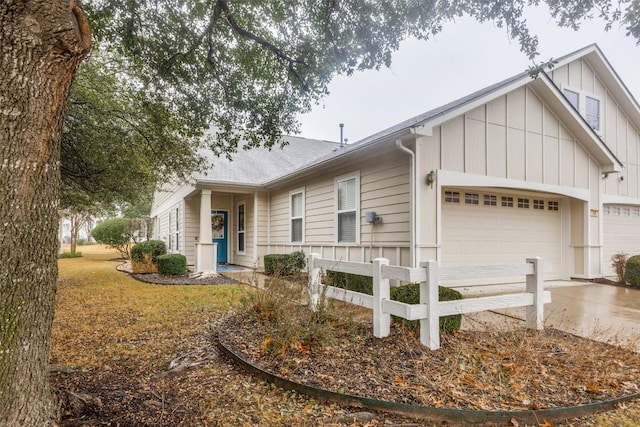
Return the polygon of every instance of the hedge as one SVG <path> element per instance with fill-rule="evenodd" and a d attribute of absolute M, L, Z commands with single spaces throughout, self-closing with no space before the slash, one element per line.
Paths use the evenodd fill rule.
<path fill-rule="evenodd" d="M 328 285 L 366 294 L 373 295 L 373 277 L 333 271 L 327 271 L 326 282 Z M 413 283 L 391 289 L 391 299 L 409 304 L 419 304 L 419 283 Z M 461 328 L 461 315 L 439 317 L 439 327 L 442 332 L 452 332 Z M 450 288 L 439 286 L 439 301 L 446 301 L 462 299 L 462 295 L 457 291 Z M 417 328 L 419 325 L 419 321 L 410 321 L 393 316 L 395 320 L 398 320 L 411 328 Z"/>
<path fill-rule="evenodd" d="M 391 299 L 409 304 L 418 304 L 420 299 L 420 285 L 418 282 L 391 289 Z M 439 329 L 446 333 L 450 333 L 460 329 L 461 325 L 462 315 L 457 315 L 445 316 L 439 318 Z M 463 297 L 461 293 L 453 289 L 441 286 L 439 286 L 438 291 L 439 301 L 449 301 L 462 299 Z M 410 321 L 400 318 L 396 318 L 413 330 L 419 326 L 419 321 Z"/>
<path fill-rule="evenodd" d="M 131 266 L 134 273 L 154 273 L 158 272 L 157 262 L 157 258 L 162 255 L 166 254 L 166 246 L 164 242 L 160 240 L 150 240 L 138 243 L 131 248 Z"/>
<path fill-rule="evenodd" d="M 162 255 L 157 258 L 158 272 L 163 275 L 182 275 L 186 274 L 187 270 L 186 257 L 181 254 L 165 254 L 167 255 Z"/>
<path fill-rule="evenodd" d="M 306 257 L 303 251 L 297 251 L 290 254 L 270 254 L 264 255 L 264 259 L 265 275 L 276 275 L 287 276 L 305 268 L 306 264 Z"/>
<path fill-rule="evenodd" d="M 624 275 L 624 282 L 635 288 L 640 288 L 640 255 L 634 255 L 629 258 L 626 263 Z"/>

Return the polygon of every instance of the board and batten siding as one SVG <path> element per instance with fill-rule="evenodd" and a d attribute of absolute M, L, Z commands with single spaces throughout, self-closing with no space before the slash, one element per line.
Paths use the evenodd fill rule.
<path fill-rule="evenodd" d="M 590 169 L 595 164 L 582 146 L 567 130 L 553 113 L 529 87 L 522 87 L 476 108 L 435 128 L 428 143 L 437 146 L 428 148 L 429 152 L 438 155 L 424 158 L 424 170 L 439 169 L 520 181 L 589 189 L 589 175 L 597 172 Z"/>
<path fill-rule="evenodd" d="M 603 81 L 586 60 L 580 59 L 552 70 L 551 75 L 554 82 L 561 88 L 576 89 L 587 95 L 591 95 L 600 100 L 601 104 L 601 115 L 600 120 L 602 128 L 599 134 L 603 140 L 624 166 L 624 170 L 618 174 L 613 174 L 604 180 L 604 194 L 636 198 L 640 197 L 640 139 L 640 131 L 625 113 Z M 618 179 L 622 176 L 623 180 Z"/>
<path fill-rule="evenodd" d="M 410 200 L 409 177 L 410 168 L 408 156 L 395 149 L 386 150 L 383 155 L 373 158 L 365 158 L 358 162 L 352 162 L 350 167 L 337 169 L 330 173 L 324 173 L 317 178 L 307 179 L 270 193 L 270 219 L 269 223 L 270 239 L 266 246 L 260 241 L 260 256 L 269 253 L 286 253 L 296 250 L 302 250 L 306 253 L 317 252 L 323 257 L 353 261 L 366 262 L 373 258 L 382 256 L 390 259 L 393 264 L 409 265 Z M 360 186 L 360 244 L 336 243 L 335 192 L 335 179 L 353 173 L 359 174 Z M 298 189 L 304 189 L 305 198 L 304 225 L 304 240 L 303 244 L 290 242 L 290 192 Z M 365 221 L 365 213 L 373 210 L 383 221 L 372 226 Z"/>

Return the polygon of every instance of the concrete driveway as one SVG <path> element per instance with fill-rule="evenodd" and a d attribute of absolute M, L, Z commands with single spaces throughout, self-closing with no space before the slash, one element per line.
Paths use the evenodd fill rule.
<path fill-rule="evenodd" d="M 586 282 L 561 281 L 545 282 L 545 288 L 551 291 L 553 301 L 545 306 L 545 327 L 552 327 L 592 339 L 622 345 L 630 345 L 640 352 L 640 290 Z M 502 317 L 495 314 L 483 313 L 474 314 L 465 319 L 465 327 L 473 328 L 482 323 L 520 323 L 524 318 L 524 308 L 499 311 Z M 498 290 L 494 288 L 490 293 L 505 293 L 524 290 L 524 284 L 515 284 Z"/>

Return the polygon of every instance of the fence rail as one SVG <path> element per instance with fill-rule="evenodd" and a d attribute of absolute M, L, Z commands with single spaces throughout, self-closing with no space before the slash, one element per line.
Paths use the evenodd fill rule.
<path fill-rule="evenodd" d="M 389 259 L 377 258 L 371 263 L 349 262 L 320 258 L 319 254 L 311 253 L 308 259 L 309 273 L 309 291 L 312 310 L 318 310 L 322 292 L 327 297 L 344 301 L 373 310 L 373 335 L 380 338 L 390 335 L 391 314 L 409 320 L 420 320 L 420 342 L 433 350 L 440 348 L 439 331 L 439 317 L 451 315 L 472 313 L 481 311 L 521 307 L 526 307 L 526 326 L 531 329 L 543 330 L 544 304 L 551 302 L 550 292 L 543 290 L 543 263 L 540 257 L 527 259 L 526 263 L 495 266 L 473 266 L 438 268 L 436 261 L 422 262 L 420 268 L 413 268 L 389 265 Z M 451 280 L 526 275 L 526 292 L 439 302 L 438 289 L 440 280 Z M 329 270 L 372 277 L 373 285 L 373 296 L 332 286 L 324 286 L 321 281 L 323 271 Z M 420 282 L 420 295 L 419 304 L 409 304 L 390 300 L 390 279 L 413 283 Z"/>

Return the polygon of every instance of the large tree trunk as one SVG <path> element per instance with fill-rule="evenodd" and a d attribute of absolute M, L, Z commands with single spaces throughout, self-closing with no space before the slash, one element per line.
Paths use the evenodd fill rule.
<path fill-rule="evenodd" d="M 48 381 L 48 370 L 51 330 L 54 310 L 57 269 L 57 249 L 59 166 L 60 137 L 64 107 L 77 66 L 88 51 L 90 44 L 89 26 L 85 16 L 74 0 L 1 0 L 0 8 L 0 426 L 46 426 L 55 423 L 56 409 Z"/>

